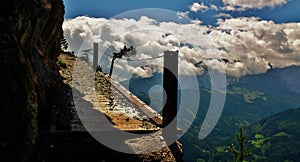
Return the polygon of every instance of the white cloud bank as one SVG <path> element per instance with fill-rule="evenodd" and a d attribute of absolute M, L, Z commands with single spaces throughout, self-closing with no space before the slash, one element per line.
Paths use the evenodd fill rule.
<path fill-rule="evenodd" d="M 280 6 L 286 4 L 288 0 L 222 0 L 225 6 L 225 7 L 222 8 L 225 10 L 244 10 L 254 8 L 261 9 L 265 7 L 269 7 L 273 8 L 276 6 Z"/>
<path fill-rule="evenodd" d="M 90 45 L 94 42 L 99 42 L 100 46 L 100 51 L 110 54 L 119 50 L 125 45 L 135 47 L 137 53 L 132 53 L 130 57 L 125 57 L 116 62 L 116 71 L 120 71 L 120 76 L 126 72 L 149 78 L 153 73 L 161 70 L 160 66 L 148 66 L 152 64 L 161 65 L 163 61 L 161 56 L 165 50 L 179 50 L 180 54 L 179 59 L 179 69 L 181 74 L 189 75 L 194 73 L 201 74 L 206 66 L 221 71 L 225 66 L 226 74 L 239 77 L 244 75 L 251 74 L 264 73 L 270 68 L 269 63 L 274 67 L 285 67 L 293 65 L 300 65 L 300 23 L 275 24 L 271 21 L 260 20 L 257 18 L 232 18 L 218 21 L 218 26 L 214 28 L 202 25 L 198 23 L 182 24 L 178 24 L 174 22 L 157 22 L 154 20 L 146 17 L 142 17 L 138 20 L 128 19 L 111 19 L 82 17 L 78 17 L 74 19 L 65 20 L 63 27 L 66 39 L 68 40 L 70 49 L 76 52 L 78 51 L 84 40 Z M 90 47 L 82 47 L 78 54 L 82 53 L 83 49 L 92 48 Z M 138 59 L 142 61 L 130 61 Z"/>
<path fill-rule="evenodd" d="M 189 9 L 194 12 L 202 11 L 203 12 L 207 11 L 207 10 L 210 8 L 203 3 L 203 1 L 200 5 L 198 2 L 194 2 L 190 7 L 189 5 Z"/>

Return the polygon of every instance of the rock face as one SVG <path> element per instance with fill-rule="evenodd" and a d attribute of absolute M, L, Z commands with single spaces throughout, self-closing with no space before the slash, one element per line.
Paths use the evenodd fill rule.
<path fill-rule="evenodd" d="M 60 50 L 60 40 L 63 34 L 62 27 L 64 11 L 64 6 L 62 0 L 13 0 L 7 1 L 1 0 L 0 33 L 0 48 L 1 52 L 0 57 L 0 89 L 0 157 L 0 161 L 26 161 L 43 130 L 46 130 L 50 123 L 50 108 L 54 105 L 63 106 L 63 102 L 61 102 L 54 96 L 59 96 L 59 88 L 61 81 L 59 77 L 56 60 Z"/>

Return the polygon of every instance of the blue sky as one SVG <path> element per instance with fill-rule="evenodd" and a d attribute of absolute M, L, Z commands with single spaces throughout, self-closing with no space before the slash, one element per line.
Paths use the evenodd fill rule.
<path fill-rule="evenodd" d="M 259 17 L 265 20 L 271 20 L 277 23 L 300 22 L 300 14 L 299 10 L 300 6 L 300 0 L 289 0 L 283 5 L 277 5 L 273 7 L 267 6 L 261 9 L 257 8 L 251 8 L 241 11 L 215 10 L 210 8 L 204 12 L 200 11 L 196 12 L 190 11 L 189 7 L 195 2 L 202 4 L 209 7 L 213 4 L 219 8 L 225 5 L 221 0 L 206 0 L 202 1 L 188 0 L 127 0 L 89 0 L 88 2 L 84 0 L 64 0 L 66 11 L 65 18 L 74 18 L 78 16 L 85 15 L 96 17 L 102 17 L 109 18 L 121 13 L 124 12 L 136 9 L 147 8 L 161 8 L 175 11 L 184 12 L 189 11 L 188 16 L 193 19 L 199 19 L 205 24 L 209 24 L 213 25 L 216 21 L 217 17 L 214 16 L 220 13 L 225 13 L 230 15 L 233 17 L 248 17 L 252 16 Z"/>

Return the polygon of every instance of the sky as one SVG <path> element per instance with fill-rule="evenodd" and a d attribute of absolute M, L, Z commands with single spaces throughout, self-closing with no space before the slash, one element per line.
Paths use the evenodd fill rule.
<path fill-rule="evenodd" d="M 200 74 L 208 67 L 221 71 L 225 70 L 228 75 L 240 77 L 245 75 L 263 73 L 272 68 L 281 68 L 293 65 L 300 65 L 300 11 L 300 0 L 207 0 L 201 1 L 189 0 L 91 0 L 87 2 L 82 0 L 64 0 L 66 10 L 65 15 L 65 21 L 63 27 L 65 36 L 69 43 L 69 49 L 80 55 L 87 49 L 91 49 L 92 42 L 100 43 L 100 52 L 107 56 L 100 59 L 104 62 L 109 62 L 111 53 L 118 51 L 125 45 L 135 47 L 135 52 L 126 58 L 118 61 L 115 67 L 122 75 L 126 72 L 133 73 L 143 77 L 151 77 L 153 73 L 161 71 L 162 60 L 161 56 L 165 50 L 180 50 L 179 61 L 180 73 L 184 75 L 191 75 Z"/>
<path fill-rule="evenodd" d="M 184 12 L 188 11 L 190 12 L 188 16 L 194 19 L 196 18 L 200 19 L 207 24 L 216 22 L 217 17 L 214 17 L 221 13 L 229 14 L 234 17 L 248 16 L 252 16 L 259 17 L 265 20 L 271 20 L 277 23 L 296 22 L 300 22 L 300 14 L 299 10 L 300 6 L 300 0 L 206 0 L 202 1 L 188 0 L 150 0 L 152 1 L 144 0 L 89 0 L 88 3 L 84 0 L 64 0 L 66 8 L 65 18 L 74 18 L 78 16 L 85 15 L 96 17 L 102 17 L 109 18 L 119 14 L 123 12 L 136 9 L 147 8 L 161 8 L 176 11 Z M 191 11 L 190 8 L 195 2 L 201 5 L 194 5 L 194 11 Z M 252 6 L 246 3 L 248 1 L 253 2 Z M 262 3 L 259 5 L 255 6 L 254 3 Z M 206 9 L 200 6 L 206 6 L 209 8 Z M 218 9 L 212 7 L 212 5 L 216 6 Z M 237 4 L 240 2 L 246 2 L 244 3 Z M 198 10 L 201 12 L 193 12 Z M 265 3 L 261 2 L 265 1 Z"/>

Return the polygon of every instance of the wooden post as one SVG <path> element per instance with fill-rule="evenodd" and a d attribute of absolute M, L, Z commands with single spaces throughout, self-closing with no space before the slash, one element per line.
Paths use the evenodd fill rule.
<path fill-rule="evenodd" d="M 112 77 L 112 74 L 114 62 L 116 58 L 114 57 L 113 57 L 111 62 L 111 66 L 109 74 L 110 77 Z"/>
<path fill-rule="evenodd" d="M 94 43 L 93 46 L 93 69 L 96 71 L 98 64 L 98 43 Z"/>
<path fill-rule="evenodd" d="M 177 121 L 176 117 L 177 113 L 177 106 L 178 84 L 178 51 L 165 51 L 164 54 L 164 61 L 163 82 L 163 87 L 166 93 L 167 94 L 163 96 L 163 99 L 165 104 L 163 108 L 163 128 L 167 127 L 167 129 L 164 129 L 163 132 L 164 135 L 166 140 L 168 139 L 175 142 L 176 138 L 177 128 Z"/>

